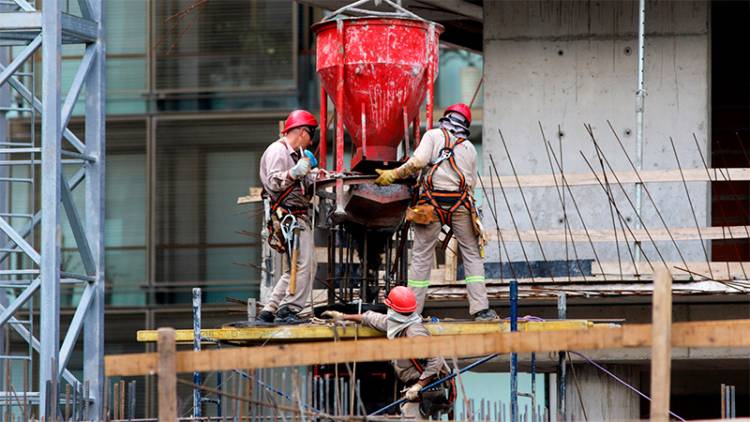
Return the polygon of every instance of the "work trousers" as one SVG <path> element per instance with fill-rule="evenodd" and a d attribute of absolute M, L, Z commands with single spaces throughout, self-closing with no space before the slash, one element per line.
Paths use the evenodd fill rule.
<path fill-rule="evenodd" d="M 293 312 L 298 312 L 304 308 L 310 296 L 317 266 L 314 254 L 314 232 L 306 218 L 298 218 L 297 220 L 300 225 L 299 238 L 299 255 L 297 261 L 297 267 L 296 290 L 294 294 L 290 294 L 289 289 L 290 273 L 291 269 L 287 268 L 283 275 L 278 280 L 267 303 L 262 310 L 274 313 L 278 309 L 284 306 L 288 306 Z M 291 251 L 286 252 L 291 254 Z"/>
<path fill-rule="evenodd" d="M 469 311 L 472 315 L 489 308 L 489 304 L 485 282 L 484 264 L 481 255 L 477 236 L 474 233 L 470 213 L 466 208 L 462 207 L 454 212 L 452 219 L 452 225 L 453 235 L 457 241 L 463 262 L 465 273 L 465 280 L 469 305 Z M 442 225 L 439 221 L 425 225 L 414 224 L 414 242 L 408 282 L 408 286 L 414 291 L 417 298 L 417 307 L 416 312 L 421 313 L 423 309 L 429 284 L 435 253 L 435 248 Z"/>

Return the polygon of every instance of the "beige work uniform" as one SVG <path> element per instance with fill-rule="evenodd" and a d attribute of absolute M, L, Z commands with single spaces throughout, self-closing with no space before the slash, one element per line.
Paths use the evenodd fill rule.
<path fill-rule="evenodd" d="M 261 158 L 260 165 L 260 179 L 265 191 L 269 193 L 272 198 L 276 198 L 294 182 L 298 185 L 282 202 L 281 207 L 296 209 L 310 208 L 311 192 L 309 188 L 313 181 L 312 173 L 301 180 L 305 187 L 304 192 L 299 181 L 291 178 L 289 171 L 296 163 L 299 158 L 299 152 L 295 152 L 287 145 L 285 138 L 281 138 L 268 147 Z M 287 268 L 276 284 L 270 298 L 263 310 L 274 313 L 279 307 L 288 306 L 295 312 L 299 312 L 306 304 L 312 289 L 316 266 L 314 254 L 314 239 L 308 215 L 297 216 L 297 221 L 300 225 L 299 238 L 299 255 L 297 261 L 297 271 L 296 290 L 294 294 L 289 294 L 290 268 Z"/>
<path fill-rule="evenodd" d="M 447 365 L 442 357 L 433 357 L 427 359 L 422 372 L 420 373 L 411 360 L 404 359 L 392 361 L 392 364 L 397 377 L 405 384 L 409 386 L 420 380 L 436 377 L 443 373 L 447 373 Z M 381 313 L 370 311 L 363 313 L 362 324 L 383 332 L 387 332 L 388 319 L 387 315 Z M 420 412 L 420 401 L 410 402 L 406 401 L 401 407 L 401 416 L 422 419 Z M 405 330 L 403 336 L 407 337 L 430 336 L 429 332 L 423 324 L 418 323 L 409 326 Z"/>
<path fill-rule="evenodd" d="M 465 271 L 465 277 L 470 315 L 489 308 L 489 304 L 485 282 L 484 264 L 480 252 L 478 237 L 474 234 L 471 214 L 466 207 L 461 206 L 454 213 L 452 219 L 452 232 L 458 243 Z M 440 221 L 424 225 L 414 224 L 414 243 L 408 281 L 408 286 L 414 291 L 417 298 L 417 312 L 422 312 L 430 280 L 436 246 L 441 228 Z M 443 131 L 439 129 L 432 129 L 425 133 L 412 158 L 419 169 L 437 160 L 445 146 L 445 139 Z M 477 154 L 473 145 L 466 140 L 455 146 L 453 153 L 456 164 L 464 176 L 466 189 L 473 193 L 477 180 Z M 457 192 L 460 185 L 460 179 L 446 159 L 434 172 L 432 182 L 435 190 Z M 455 139 L 451 139 L 451 144 L 455 143 Z"/>

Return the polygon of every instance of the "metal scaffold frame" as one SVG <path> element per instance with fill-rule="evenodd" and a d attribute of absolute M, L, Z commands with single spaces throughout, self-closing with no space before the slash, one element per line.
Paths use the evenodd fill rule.
<path fill-rule="evenodd" d="M 0 262 L 15 253 L 31 264 L 24 268 L 9 264 L 11 268 L 0 273 L 19 285 L 0 307 L 0 326 L 9 325 L 38 353 L 34 357 L 39 368 L 38 391 L 27 391 L 5 384 L 0 403 L 4 412 L 11 412 L 11 405 L 22 406 L 25 418 L 33 403 L 38 405 L 36 416 L 56 421 L 60 413 L 60 386 L 62 379 L 73 388 L 74 414 L 85 420 L 99 420 L 103 410 L 104 285 L 104 233 L 105 55 L 103 16 L 103 0 L 77 0 L 80 16 L 65 11 L 63 0 L 28 1 L 14 0 L 0 9 L 0 46 L 23 46 L 9 63 L 0 63 L 0 89 L 10 89 L 28 104 L 28 109 L 41 115 L 41 143 L 36 145 L 32 134 L 31 148 L 25 147 L 22 152 L 31 155 L 31 166 L 42 164 L 37 180 L 41 185 L 41 199 L 27 225 L 19 230 L 6 217 L 0 217 L 0 231 L 7 239 L 0 255 Z M 81 275 L 62 267 L 62 209 L 67 217 L 84 270 Z M 60 334 L 60 283 L 73 283 L 82 292 L 65 337 Z M 84 44 L 85 51 L 66 95 L 62 97 L 62 44 Z M 40 321 L 39 338 L 35 338 L 33 328 L 19 323 L 15 315 L 39 290 L 38 310 Z M 85 136 L 82 140 L 67 127 L 83 91 L 85 99 Z M 28 83 L 29 71 L 23 72 L 25 61 L 33 62 L 35 53 L 41 48 L 41 95 L 36 97 L 37 87 Z M 83 379 L 66 369 L 81 334 L 83 330 Z M 83 191 L 83 209 L 74 202 L 73 191 L 78 185 Z M 22 150 L 11 145 L 1 151 L 10 160 Z M 72 177 L 66 177 L 62 164 L 80 166 Z M 40 223 L 42 228 L 36 232 L 37 245 L 32 247 L 36 227 Z M 0 161 L 7 166 L 18 165 L 20 161 Z M 0 119 L 9 118 L 3 111 Z M 32 131 L 36 122 L 30 120 Z M 66 396 L 65 405 L 71 404 Z"/>

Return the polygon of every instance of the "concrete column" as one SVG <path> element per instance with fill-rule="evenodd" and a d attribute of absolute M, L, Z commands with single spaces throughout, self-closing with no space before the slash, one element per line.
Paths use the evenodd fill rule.
<path fill-rule="evenodd" d="M 638 395 L 600 370 L 587 364 L 575 364 L 575 378 L 572 370 L 568 371 L 566 403 L 568 421 L 581 421 L 586 419 L 590 421 L 629 420 L 638 420 L 640 416 L 640 399 Z M 620 378 L 637 388 L 640 388 L 640 376 L 636 367 L 629 365 L 606 365 L 607 369 L 611 371 Z M 584 418 L 584 408 L 586 416 Z"/>

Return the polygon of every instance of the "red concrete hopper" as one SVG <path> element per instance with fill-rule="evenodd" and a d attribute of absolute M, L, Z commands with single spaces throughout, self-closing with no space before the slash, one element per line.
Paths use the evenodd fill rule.
<path fill-rule="evenodd" d="M 317 37 L 317 70 L 323 87 L 330 95 L 338 112 L 343 113 L 343 122 L 357 148 L 352 161 L 353 169 L 364 161 L 393 161 L 397 159 L 397 147 L 404 134 L 405 129 L 419 114 L 420 106 L 424 102 L 428 83 L 428 74 L 432 74 L 432 84 L 437 76 L 438 38 L 443 29 L 440 25 L 416 19 L 363 17 L 328 21 L 316 24 L 312 28 Z M 337 89 L 342 89 L 344 95 L 336 96 Z M 343 64 L 343 71 L 338 67 Z"/>

